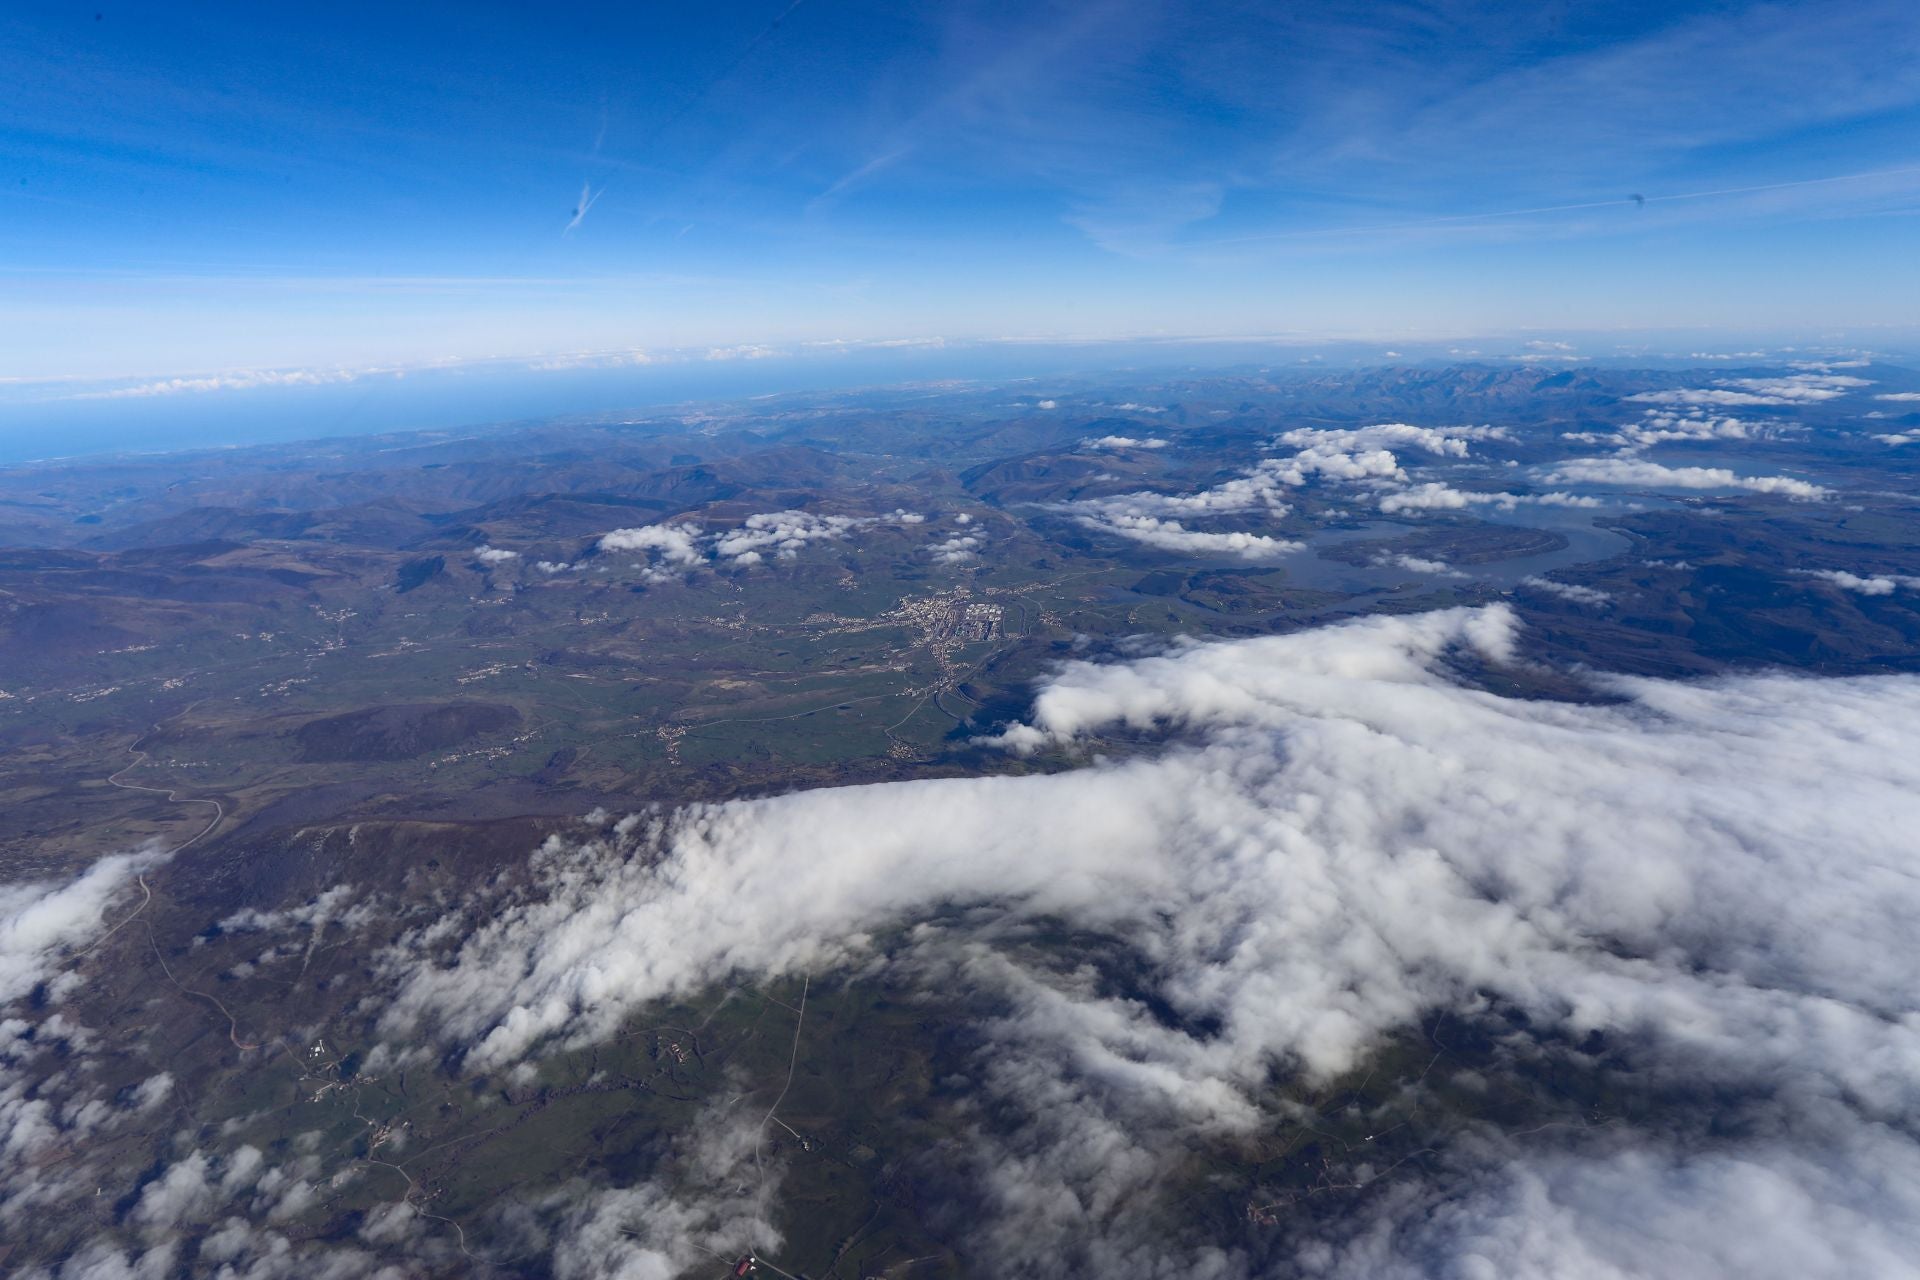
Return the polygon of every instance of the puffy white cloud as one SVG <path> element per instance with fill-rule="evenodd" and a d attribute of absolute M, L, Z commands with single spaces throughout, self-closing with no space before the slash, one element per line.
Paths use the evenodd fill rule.
<path fill-rule="evenodd" d="M 1392 449 L 1409 449 L 1446 459 L 1468 457 L 1470 442 L 1510 438 L 1505 429 L 1488 426 L 1431 428 L 1399 423 L 1389 423 L 1349 429 L 1302 428 L 1283 432 L 1274 443 L 1295 448 L 1293 457 L 1268 461 L 1254 472 L 1290 486 L 1304 485 L 1312 478 L 1379 485 L 1402 485 L 1409 480 Z"/>
<path fill-rule="evenodd" d="M 1389 513 L 1423 510 L 1463 509 L 1483 499 L 1493 503 L 1512 496 L 1504 494 L 1485 495 L 1456 489 L 1441 482 L 1427 482 L 1422 484 L 1382 495 L 1378 502 L 1382 510 Z"/>
<path fill-rule="evenodd" d="M 1403 554 L 1395 554 L 1377 558 L 1374 562 L 1377 567 L 1396 567 L 1411 572 L 1435 576 L 1458 577 L 1467 576 L 1452 568 L 1446 561 Z"/>
<path fill-rule="evenodd" d="M 615 530 L 599 538 L 597 545 L 602 552 L 645 552 L 650 557 L 642 572 L 647 581 L 665 581 L 706 562 L 709 555 L 741 566 L 761 563 L 769 555 L 791 560 L 809 543 L 839 539 L 852 530 L 883 523 L 914 525 L 925 523 L 925 515 L 901 510 L 870 517 L 823 515 L 797 510 L 750 514 L 738 528 L 706 534 L 688 523 L 665 524 Z M 559 573 L 579 566 L 540 561 L 534 566 L 545 574 Z"/>
<path fill-rule="evenodd" d="M 172 1093 L 175 1082 L 171 1073 L 163 1071 L 143 1081 L 133 1091 L 130 1101 L 134 1110 L 140 1112 L 148 1111 L 164 1102 Z"/>
<path fill-rule="evenodd" d="M 1407 477 L 1393 452 L 1379 448 L 1350 451 L 1331 445 L 1316 445 L 1301 450 L 1288 460 L 1263 463 L 1263 472 L 1290 486 L 1305 485 L 1310 478 L 1318 477 L 1338 481 L 1406 482 Z"/>
<path fill-rule="evenodd" d="M 1716 416 L 1699 407 L 1680 411 L 1647 410 L 1640 421 L 1624 424 L 1611 433 L 1591 432 L 1564 433 L 1561 439 L 1590 443 L 1614 443 L 1625 449 L 1636 449 L 1673 441 L 1700 443 L 1718 440 L 1743 440 L 1770 435 L 1774 429 L 1768 425 L 1729 416 Z"/>
<path fill-rule="evenodd" d="M 177 1273 L 179 1243 L 168 1241 L 144 1251 L 124 1252 L 106 1241 L 89 1241 L 52 1272 L 42 1270 L 26 1272 L 22 1280 L 46 1280 L 56 1276 L 61 1280 L 163 1280 Z"/>
<path fill-rule="evenodd" d="M 1291 510 L 1282 499 L 1284 481 L 1269 460 L 1218 486 L 1188 494 L 1163 494 L 1145 491 L 1058 504 L 1052 509 L 1073 515 L 1080 524 L 1153 545 L 1174 550 L 1229 550 L 1258 549 L 1257 554 L 1273 554 L 1296 549 L 1298 545 L 1259 535 L 1207 535 L 1186 529 L 1181 519 L 1259 511 L 1277 518 Z"/>
<path fill-rule="evenodd" d="M 750 515 L 739 530 L 719 535 L 715 542 L 715 554 L 740 564 L 759 563 L 765 551 L 784 558 L 794 558 L 802 548 L 810 543 L 840 538 L 858 523 L 853 517 L 823 516 L 797 510 Z"/>
<path fill-rule="evenodd" d="M 1902 392 L 1898 393 L 1884 393 L 1875 395 L 1874 399 L 1882 401 L 1901 402 L 1920 402 L 1920 392 Z"/>
<path fill-rule="evenodd" d="M 267 912 L 252 908 L 245 908 L 219 921 L 220 929 L 227 931 L 269 931 L 295 926 L 320 932 L 336 920 L 349 928 L 360 928 L 372 918 L 374 909 L 369 902 L 354 903 L 357 891 L 352 885 L 343 883 L 333 886 L 298 906 Z"/>
<path fill-rule="evenodd" d="M 474 552 L 475 558 L 483 564 L 491 566 L 509 563 L 520 558 L 520 552 L 495 548 L 489 545 L 483 545 Z"/>
<path fill-rule="evenodd" d="M 1389 514 L 1490 504 L 1507 510 L 1522 504 L 1598 506 L 1599 502 L 1566 494 L 1523 495 L 1461 491 L 1441 482 L 1414 483 L 1388 445 L 1446 460 L 1470 457 L 1470 443 L 1512 438 L 1506 429 L 1490 426 L 1433 428 L 1388 422 L 1355 429 L 1297 429 L 1283 433 L 1275 441 L 1298 449 L 1292 457 L 1267 461 L 1253 474 L 1291 486 L 1317 479 L 1356 484 L 1372 491 L 1381 510 Z"/>
<path fill-rule="evenodd" d="M 1579 1280 L 1737 1276 L 1768 1280 L 1800 1280 L 1812 1276 L 1920 1277 L 1920 1148 L 1893 1130 L 1843 1122 L 1808 1133 L 1798 1145 L 1776 1140 L 1734 1142 L 1714 1151 L 1690 1151 L 1659 1140 L 1616 1141 L 1589 1155 L 1525 1152 L 1505 1143 L 1482 1141 L 1451 1172 L 1462 1185 L 1445 1195 L 1416 1180 L 1390 1184 L 1340 1241 L 1317 1240 L 1302 1251 L 1299 1274 L 1343 1280 L 1423 1280 L 1427 1277 L 1553 1276 Z"/>
<path fill-rule="evenodd" d="M 1251 532 L 1209 532 L 1188 528 L 1183 519 L 1260 511 L 1277 518 L 1290 510 L 1281 497 L 1285 482 L 1269 459 L 1224 483 L 1189 494 L 1163 494 L 1147 491 L 1055 504 L 1052 509 L 1069 514 L 1084 526 L 1163 550 L 1231 554 L 1251 559 L 1272 558 L 1298 549 L 1303 544 Z"/>
<path fill-rule="evenodd" d="M 714 535 L 713 548 L 715 556 L 743 566 L 761 563 L 768 553 L 783 559 L 794 559 L 804 547 L 812 543 L 840 539 L 853 530 L 883 523 L 917 525 L 925 522 L 924 515 L 898 509 L 883 516 L 857 517 L 816 514 L 796 509 L 748 516 L 739 529 Z"/>
<path fill-rule="evenodd" d="M 778 1184 L 778 1170 L 759 1156 L 765 1110 L 750 1112 L 736 1093 L 730 1106 L 711 1106 L 690 1120 L 669 1161 L 674 1185 L 671 1191 L 659 1181 L 610 1190 L 587 1191 L 571 1197 L 553 1254 L 554 1274 L 561 1280 L 599 1280 L 603 1277 L 672 1280 L 699 1264 L 712 1264 L 716 1253 L 725 1266 L 745 1244 L 776 1250 L 783 1238 L 771 1219 L 769 1194 Z"/>
<path fill-rule="evenodd" d="M 226 1199 L 213 1160 L 197 1149 L 186 1158 L 171 1165 L 157 1178 L 144 1187 L 130 1215 L 134 1222 L 149 1229 L 172 1230 L 191 1220 L 205 1218 Z M 260 1153 L 253 1147 L 242 1147 L 241 1153 L 251 1153 L 252 1161 L 238 1154 L 228 1173 L 236 1178 L 234 1189 L 239 1189 L 241 1180 L 257 1166 Z"/>
<path fill-rule="evenodd" d="M 646 558 L 638 567 L 643 581 L 655 583 L 670 581 L 705 562 L 705 555 L 701 547 L 702 534 L 698 528 L 689 524 L 658 524 L 613 530 L 599 538 L 595 546 L 603 553 L 639 553 Z M 535 567 L 549 576 L 578 566 L 552 564 L 541 560 Z"/>
<path fill-rule="evenodd" d="M 299 956 L 303 974 L 331 927 L 347 933 L 365 929 L 381 912 L 382 904 L 372 897 L 362 897 L 351 884 L 338 884 L 297 906 L 267 913 L 248 907 L 218 922 L 221 929 L 228 933 L 300 931 L 306 933 L 305 939 L 278 942 L 238 968 L 239 973 L 252 973 L 259 966 Z"/>
<path fill-rule="evenodd" d="M 703 557 L 697 545 L 699 530 L 691 526 L 679 524 L 663 524 L 613 530 L 602 536 L 595 545 L 603 552 L 621 552 L 644 551 L 651 553 L 656 563 L 676 567 L 692 567 L 702 562 Z"/>
<path fill-rule="evenodd" d="M 1786 476 L 1742 476 L 1726 468 L 1669 467 L 1639 458 L 1617 457 L 1572 459 L 1558 464 L 1543 477 L 1549 483 L 1619 485 L 1653 488 L 1708 489 L 1742 489 L 1760 493 L 1779 494 L 1802 500 L 1822 499 L 1831 495 L 1827 488 Z"/>
<path fill-rule="evenodd" d="M 642 1006 L 732 977 L 812 972 L 867 955 L 875 931 L 911 925 L 901 962 L 958 974 L 1006 1007 L 978 1087 L 1033 1117 L 1016 1134 L 979 1132 L 985 1246 L 1015 1256 L 1069 1231 L 1137 1248 L 1129 1229 L 1193 1134 L 1256 1131 L 1276 1068 L 1324 1081 L 1361 1062 L 1384 1035 L 1440 1010 L 1510 1005 L 1544 1034 L 1605 1032 L 1613 1055 L 1650 1086 L 1752 1092 L 1771 1127 L 1746 1137 L 1681 1142 L 1623 1129 L 1617 1152 L 1578 1146 L 1540 1158 L 1504 1148 L 1462 1181 L 1412 1179 L 1403 1207 L 1358 1234 L 1309 1242 L 1292 1265 L 1326 1274 L 1707 1274 L 1749 1258 L 1767 1275 L 1833 1256 L 1863 1266 L 1913 1253 L 1911 1122 L 1920 1109 L 1920 964 L 1907 944 L 1920 901 L 1920 678 L 1753 675 L 1698 682 L 1596 677 L 1610 701 L 1559 703 L 1506 697 L 1460 684 L 1455 663 L 1513 662 L 1517 624 L 1502 607 L 1388 618 L 1060 670 L 1002 742 L 1011 749 L 1075 752 L 1115 733 L 1166 736 L 1162 748 L 1050 774 L 882 784 L 703 807 L 583 843 L 549 840 L 525 884 L 488 903 L 479 928 L 447 949 L 444 931 L 421 927 L 383 962 L 399 985 L 386 1030 L 466 1047 L 468 1067 L 502 1067 L 549 1043 L 587 1044 L 616 1033 Z M 1058 919 L 1126 941 L 1168 1017 L 995 948 L 976 922 Z M 1215 1249 L 1145 1273 L 1243 1275 L 1248 1263 Z"/>
<path fill-rule="evenodd" d="M 956 535 L 939 542 L 929 544 L 927 550 L 936 562 L 950 564 L 963 563 L 976 558 L 976 554 L 983 541 L 976 535 Z"/>
<path fill-rule="evenodd" d="M 246 1217 L 227 1216 L 220 1229 L 203 1238 L 200 1248 L 215 1260 L 228 1261 L 249 1251 L 284 1254 L 289 1243 L 257 1223 L 280 1224 L 302 1215 L 318 1203 L 319 1193 L 312 1179 L 321 1165 L 316 1155 L 298 1155 L 286 1165 L 272 1165 L 258 1148 L 245 1143 L 229 1153 L 195 1149 L 143 1185 L 128 1220 L 152 1242 L 176 1237 L 192 1226 L 209 1227 L 214 1219 L 240 1208 Z M 365 1254 L 327 1250 L 327 1255 L 367 1260 Z"/>
<path fill-rule="evenodd" d="M 1290 457 L 1263 460 L 1229 481 L 1189 494 L 1163 494 L 1145 491 L 1059 504 L 1055 509 L 1074 514 L 1084 524 L 1166 549 L 1228 551 L 1265 557 L 1297 549 L 1298 545 L 1263 535 L 1214 534 L 1187 529 L 1182 522 L 1193 517 L 1261 511 L 1276 517 L 1287 513 L 1286 490 L 1317 480 L 1391 488 L 1403 487 L 1409 479 L 1388 444 L 1447 458 L 1467 457 L 1469 441 L 1508 438 L 1504 429 L 1491 427 L 1430 428 L 1391 423 L 1348 429 L 1297 429 L 1281 434 L 1274 443 L 1295 448 Z"/>

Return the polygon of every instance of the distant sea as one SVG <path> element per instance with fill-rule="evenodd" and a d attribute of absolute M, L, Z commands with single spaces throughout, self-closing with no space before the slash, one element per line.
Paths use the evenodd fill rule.
<path fill-rule="evenodd" d="M 627 367 L 533 371 L 520 364 L 494 364 L 361 377 L 357 381 L 307 387 L 276 387 L 106 399 L 30 398 L 47 393 L 14 388 L 0 403 L 0 465 L 119 452 L 162 452 L 416 430 L 448 429 L 587 413 L 651 412 L 674 406 L 782 393 L 849 389 L 945 379 L 1004 380 L 1023 377 L 1072 376 L 1076 370 L 1095 369 L 1108 375 L 1127 364 L 1213 367 L 1278 354 L 1269 347 L 1070 347 L 999 344 L 988 347 L 913 349 Z"/>

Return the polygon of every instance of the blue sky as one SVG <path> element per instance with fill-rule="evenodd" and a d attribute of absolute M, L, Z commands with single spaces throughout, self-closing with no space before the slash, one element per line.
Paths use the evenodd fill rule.
<path fill-rule="evenodd" d="M 1874 0 L 1804 4 L 1281 5 L 810 0 L 692 6 L 114 5 L 9 5 L 0 22 L 0 378 L 88 378 L 393 365 L 583 351 L 700 352 L 830 341 L 1190 334 L 1427 335 L 1561 329 L 1913 325 L 1920 316 L 1920 5 Z"/>

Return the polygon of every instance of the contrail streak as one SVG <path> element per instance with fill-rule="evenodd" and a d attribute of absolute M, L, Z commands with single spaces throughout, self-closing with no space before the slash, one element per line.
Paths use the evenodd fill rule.
<path fill-rule="evenodd" d="M 583 187 L 571 220 L 563 230 L 563 235 L 579 227 L 592 206 L 604 192 L 604 186 L 598 193 L 592 190 L 590 183 L 583 183 Z"/>

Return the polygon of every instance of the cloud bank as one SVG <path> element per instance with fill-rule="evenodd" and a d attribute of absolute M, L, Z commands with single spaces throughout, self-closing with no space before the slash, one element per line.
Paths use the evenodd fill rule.
<path fill-rule="evenodd" d="M 445 929 L 416 930 L 385 961 L 399 988 L 383 1024 L 399 1044 L 421 1035 L 464 1052 L 468 1069 L 505 1067 L 549 1045 L 586 1045 L 614 1034 L 649 1002 L 724 982 L 870 961 L 882 930 L 908 929 L 893 960 L 999 993 L 1007 1010 L 974 1087 L 1027 1122 L 974 1133 L 971 1169 L 983 1216 L 969 1235 L 999 1275 L 1122 1263 L 1148 1275 L 1900 1274 L 1920 1252 L 1920 1145 L 1920 967 L 1908 945 L 1920 908 L 1920 679 L 1750 676 L 1695 683 L 1600 677 L 1595 703 L 1532 702 L 1475 689 L 1455 671 L 1516 662 L 1515 617 L 1500 606 L 1385 619 L 1060 669 L 999 745 L 1084 762 L 1061 773 L 839 788 L 697 809 L 542 848 L 528 883 L 490 906 L 479 929 L 450 945 Z M 1364 1062 L 1386 1034 L 1490 1004 L 1524 1012 L 1534 1035 L 1574 1042 L 1601 1032 L 1635 1088 L 1706 1090 L 1698 1120 L 1541 1148 L 1486 1134 L 1269 1260 L 1226 1244 L 1177 1250 L 1139 1224 L 1195 1135 L 1253 1135 L 1274 1122 L 1267 1091 L 1276 1070 L 1323 1082 Z M 1045 919 L 1118 938 L 1138 957 L 1162 1014 L 994 947 L 986 923 Z M 1112 753 L 1142 735 L 1162 745 Z"/>

